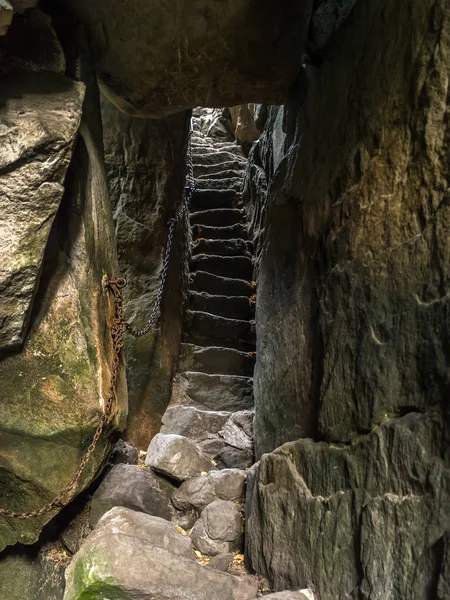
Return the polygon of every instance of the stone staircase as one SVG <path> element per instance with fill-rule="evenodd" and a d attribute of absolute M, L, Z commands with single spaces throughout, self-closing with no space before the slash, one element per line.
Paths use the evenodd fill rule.
<path fill-rule="evenodd" d="M 112 467 L 95 492 L 90 503 L 89 525 L 96 529 L 81 546 L 68 571 L 65 600 L 76 600 L 93 588 L 109 599 L 112 591 L 125 598 L 162 598 L 208 600 L 255 600 L 270 589 L 261 577 L 250 575 L 244 565 L 244 503 L 247 469 L 254 463 L 253 440 L 253 371 L 255 359 L 254 302 L 252 247 L 247 238 L 247 227 L 240 195 L 246 159 L 216 123 L 212 136 L 202 120 L 206 110 L 194 120 L 193 153 L 197 188 L 190 209 L 192 244 L 190 301 L 186 314 L 178 372 L 175 378 L 171 403 L 163 416 L 161 431 L 153 439 L 137 466 L 137 450 L 124 442 L 117 446 Z M 274 600 L 315 600 L 303 590 L 265 596 Z"/>
<path fill-rule="evenodd" d="M 190 298 L 185 320 L 178 372 L 175 378 L 172 401 L 163 418 L 162 433 L 180 434 L 195 442 L 201 450 L 221 468 L 247 468 L 253 464 L 253 438 L 252 431 L 253 409 L 252 379 L 255 357 L 254 295 L 252 243 L 248 240 L 246 217 L 240 193 L 245 172 L 246 160 L 240 147 L 228 139 L 228 134 L 216 124 L 212 134 L 207 132 L 201 113 L 194 120 L 192 148 L 196 189 L 190 207 L 190 221 L 192 237 L 190 271 Z"/>

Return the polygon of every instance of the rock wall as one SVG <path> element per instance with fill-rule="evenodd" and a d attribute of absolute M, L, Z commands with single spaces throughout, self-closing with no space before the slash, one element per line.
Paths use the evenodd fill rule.
<path fill-rule="evenodd" d="M 139 329 L 144 326 L 154 304 L 158 288 L 164 250 L 168 234 L 167 221 L 178 212 L 182 202 L 185 179 L 186 150 L 189 114 L 185 113 L 159 120 L 139 119 L 126 115 L 105 99 L 102 104 L 105 146 L 105 156 L 109 188 L 114 210 L 120 271 L 127 279 L 128 284 L 124 292 L 126 315 L 133 327 Z M 129 395 L 129 412 L 126 436 L 139 448 L 146 449 L 151 439 L 159 430 L 161 418 L 169 402 L 172 378 L 179 351 L 183 305 L 187 287 L 188 271 L 187 223 L 183 221 L 177 225 L 167 282 L 163 298 L 161 320 L 158 328 L 141 338 L 126 337 L 127 376 Z"/>
<path fill-rule="evenodd" d="M 28 13 L 20 25 L 22 33 L 28 36 L 21 55 L 14 61 L 13 26 L 1 40 L 0 127 L 2 142 L 0 153 L 1 225 L 6 234 L 2 242 L 2 352 L 0 359 L 0 506 L 10 510 L 27 511 L 38 509 L 57 494 L 72 479 L 98 425 L 99 413 L 108 394 L 113 353 L 110 331 L 114 312 L 111 295 L 102 286 L 102 275 L 112 276 L 118 270 L 112 215 L 103 166 L 99 96 L 88 47 L 82 31 L 71 25 L 72 54 L 63 60 L 53 60 L 65 56 L 60 45 L 57 52 L 39 54 L 40 43 L 57 51 L 57 38 L 49 19 L 41 14 L 36 20 L 42 25 L 36 31 Z M 17 542 L 28 544 L 36 541 L 43 526 L 59 509 L 55 509 L 41 517 L 24 520 L 0 518 L 0 549 Z M 124 428 L 127 405 L 124 374 L 121 366 L 109 430 Z M 73 493 L 87 486 L 97 474 L 109 447 L 108 438 L 103 436 Z M 60 65 L 56 71 L 47 70 L 53 64 Z"/>
<path fill-rule="evenodd" d="M 105 92 L 120 108 L 131 114 L 156 118 L 179 112 L 200 105 L 214 107 L 232 106 L 245 102 L 281 102 L 298 74 L 311 8 L 312 0 L 285 0 L 282 4 L 277 0 L 224 0 L 220 2 L 181 0 L 165 3 L 155 0 L 105 0 L 99 3 L 88 0 L 64 0 L 64 4 L 77 13 L 89 27 L 94 46 L 99 77 Z"/>
<path fill-rule="evenodd" d="M 416 0 L 395 2 L 358 0 L 345 21 L 330 23 L 331 35 L 313 39 L 318 25 L 310 31 L 310 54 L 286 110 L 271 110 L 265 132 L 252 151 L 247 198 L 260 259 L 257 298 L 257 362 L 255 376 L 255 442 L 260 461 L 249 496 L 248 555 L 256 568 L 271 579 L 277 588 L 314 586 L 321 600 L 352 598 L 401 600 L 448 597 L 449 470 L 448 405 L 449 390 L 449 255 L 448 68 L 450 57 L 450 16 L 446 1 Z M 280 160 L 276 161 L 274 137 L 283 135 L 286 150 Z"/>

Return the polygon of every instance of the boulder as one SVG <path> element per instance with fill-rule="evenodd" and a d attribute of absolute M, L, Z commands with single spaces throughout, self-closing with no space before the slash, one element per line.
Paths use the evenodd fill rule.
<path fill-rule="evenodd" d="M 202 410 L 193 407 L 180 405 L 169 407 L 166 411 L 162 420 L 162 424 L 161 433 L 165 433 L 182 435 L 195 442 L 199 442 L 218 434 L 221 429 L 227 422 L 230 419 L 231 413 L 222 411 Z"/>
<path fill-rule="evenodd" d="M 65 582 L 64 573 L 66 567 L 70 560 L 69 556 L 65 549 L 59 543 L 46 543 L 40 549 L 34 548 L 27 549 L 20 546 L 14 549 L 9 549 L 0 554 L 0 598 L 6 600 L 63 600 Z"/>
<path fill-rule="evenodd" d="M 233 0 L 212 3 L 208 0 L 200 0 L 194 3 L 178 0 L 168 3 L 162 3 L 155 0 L 135 0 L 132 9 L 126 0 L 106 0 L 94 3 L 90 0 L 64 0 L 64 4 L 80 16 L 89 28 L 96 56 L 98 75 L 105 93 L 123 110 L 135 115 L 157 118 L 201 105 L 220 107 L 255 101 L 271 104 L 281 104 L 299 72 L 311 9 L 312 1 L 285 0 L 282 5 L 276 0 L 260 0 L 256 10 L 252 0 L 242 0 L 237 6 Z"/>
<path fill-rule="evenodd" d="M 282 590 L 294 586 L 315 589 L 320 600 L 333 600 L 361 592 L 362 597 L 389 598 L 396 600 L 425 598 L 430 589 L 438 589 L 445 579 L 449 525 L 450 471 L 442 450 L 446 425 L 438 415 L 412 413 L 404 417 L 387 422 L 349 445 L 300 440 L 286 444 L 272 453 L 265 454 L 249 475 L 246 521 L 246 550 L 251 566 L 269 579 L 275 589 Z M 445 594 L 435 598 L 444 600 Z"/>
<path fill-rule="evenodd" d="M 90 514 L 90 523 L 92 527 L 96 525 L 101 516 L 117 505 L 170 520 L 172 515 L 170 498 L 175 488 L 165 479 L 159 476 L 148 468 L 143 468 L 136 465 L 118 464 L 112 468 L 95 492 L 92 498 Z"/>
<path fill-rule="evenodd" d="M 242 528 L 241 505 L 230 501 L 216 500 L 205 507 L 200 517 L 195 524 L 191 533 L 191 538 L 194 545 L 202 554 L 213 556 L 239 549 L 242 541 Z"/>
<path fill-rule="evenodd" d="M 194 558 L 194 553 L 192 547 L 192 542 L 189 537 L 181 535 L 174 524 L 164 519 L 154 515 L 150 515 L 124 507 L 115 507 L 102 516 L 89 540 L 92 544 L 92 539 L 106 535 L 122 535 L 147 540 L 153 545 L 164 548 L 175 555 L 187 558 Z"/>
<path fill-rule="evenodd" d="M 102 276 L 112 277 L 118 271 L 111 210 L 102 163 L 102 143 L 99 134 L 100 115 L 96 83 L 83 37 L 72 29 L 74 47 L 78 48 L 77 62 L 85 84 L 45 71 L 3 77 L 0 92 L 0 126 L 4 140 L 0 146 L 5 166 L 2 172 L 1 196 L 5 206 L 0 215 L 5 230 L 2 236 L 13 235 L 6 260 L 2 260 L 1 268 L 18 274 L 18 279 L 10 276 L 5 290 L 20 290 L 18 280 L 23 280 L 23 288 L 12 305 L 10 292 L 1 293 L 1 302 L 8 302 L 5 310 L 13 319 L 3 315 L 0 321 L 11 332 L 4 338 L 3 347 L 17 347 L 27 335 L 20 352 L 5 354 L 0 362 L 0 386 L 3 392 L 0 407 L 0 506 L 15 511 L 36 510 L 55 498 L 74 476 L 99 424 L 99 417 L 109 390 L 113 352 L 110 328 L 114 317 L 112 294 L 102 286 Z M 124 428 L 126 411 L 126 387 L 121 359 L 113 405 L 106 434 L 101 436 L 78 482 L 64 499 L 64 503 L 91 483 L 100 470 L 110 448 L 107 433 Z M 36 541 L 44 524 L 58 512 L 58 507 L 40 517 L 25 520 L 0 518 L 0 548 L 19 542 L 29 544 Z M 28 317 L 18 316 L 15 305 L 20 305 Z M 77 144 L 73 146 L 77 130 L 79 134 Z"/>
<path fill-rule="evenodd" d="M 85 542 L 67 570 L 65 600 L 76 600 L 93 595 L 101 597 L 119 597 L 123 600 L 151 600 L 155 598 L 165 598 L 173 600 L 210 600 L 212 589 L 216 600 L 249 600 L 255 597 L 257 592 L 256 581 L 249 577 L 237 577 L 211 569 L 207 569 L 184 553 L 192 555 L 189 539 L 177 532 L 174 524 L 146 515 L 123 509 L 114 509 L 100 520 L 97 528 Z"/>
<path fill-rule="evenodd" d="M 241 411 L 233 414 L 219 432 L 219 436 L 229 445 L 235 448 L 253 453 L 253 425 L 254 411 Z"/>
<path fill-rule="evenodd" d="M 0 37 L 0 74 L 12 74 L 27 71 L 50 71 L 65 75 L 67 64 L 64 52 L 60 41 L 52 25 L 52 19 L 50 15 L 37 8 L 26 10 L 24 14 L 14 19 L 8 30 L 8 34 Z"/>
<path fill-rule="evenodd" d="M 111 452 L 108 458 L 108 464 L 112 465 L 119 464 L 125 464 L 136 465 L 138 461 L 139 456 L 139 452 L 136 447 L 120 438 L 116 443 Z"/>
<path fill-rule="evenodd" d="M 226 553 L 222 554 L 219 554 L 211 558 L 211 560 L 205 565 L 209 568 L 212 568 L 220 571 L 227 572 L 232 564 L 235 555 L 232 553 Z"/>
<path fill-rule="evenodd" d="M 28 8 L 36 6 L 39 0 L 0 0 L 0 36 L 4 36 L 8 33 L 8 29 L 13 19 L 14 14 L 18 13 L 22 13 Z"/>
<path fill-rule="evenodd" d="M 214 461 L 218 469 L 227 469 L 229 468 L 242 470 L 250 467 L 254 462 L 254 457 L 253 452 L 249 452 L 238 449 L 228 445 L 222 438 L 216 437 L 199 443 L 198 445 L 201 450 Z"/>
<path fill-rule="evenodd" d="M 180 487 L 172 494 L 172 503 L 178 510 L 187 511 L 194 509 L 200 511 L 204 509 L 207 505 L 218 499 L 232 501 L 238 500 L 243 498 L 245 489 L 246 473 L 238 469 L 225 469 L 220 471 L 211 471 L 204 475 L 190 479 L 182 483 Z"/>
<path fill-rule="evenodd" d="M 21 347 L 27 333 L 32 307 L 42 270 L 43 257 L 52 225 L 64 192 L 63 184 L 71 158 L 81 119 L 85 89 L 83 83 L 72 81 L 57 74 L 36 74 L 28 73 L 4 78 L 0 91 L 0 134 L 2 142 L 0 148 L 0 188 L 3 192 L 0 202 L 0 229 L 2 233 L 0 241 L 0 287 L 2 291 L 0 302 L 0 351 L 12 351 Z"/>
<path fill-rule="evenodd" d="M 145 463 L 156 471 L 160 472 L 169 477 L 177 481 L 182 481 L 200 475 L 201 473 L 213 470 L 215 466 L 205 454 L 185 437 L 179 435 L 159 433 L 155 436 L 151 442 L 148 449 Z"/>
<path fill-rule="evenodd" d="M 248 152 L 252 144 L 259 138 L 260 132 L 255 125 L 254 104 L 243 104 L 229 108 L 231 119 L 233 133 L 237 142 Z"/>

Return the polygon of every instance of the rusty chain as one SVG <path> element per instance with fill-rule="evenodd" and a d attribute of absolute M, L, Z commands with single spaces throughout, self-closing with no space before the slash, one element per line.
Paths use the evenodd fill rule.
<path fill-rule="evenodd" d="M 162 267 L 159 280 L 158 289 L 153 307 L 145 326 L 139 330 L 135 329 L 126 321 L 126 327 L 129 333 L 135 337 L 142 337 L 153 327 L 158 320 L 160 314 L 162 298 L 168 271 L 175 226 L 177 222 L 181 220 L 188 207 L 193 194 L 195 190 L 195 185 L 192 156 L 192 136 L 193 130 L 190 128 L 188 140 L 187 183 L 185 187 L 184 201 L 177 215 L 169 220 L 168 225 L 168 235 L 163 257 Z"/>
<path fill-rule="evenodd" d="M 70 500 L 65 501 L 65 497 L 71 492 L 79 480 L 90 457 L 94 451 L 109 418 L 113 402 L 116 395 L 116 384 L 120 360 L 120 354 L 124 341 L 125 325 L 123 307 L 122 289 L 125 285 L 125 281 L 122 277 L 117 279 L 108 281 L 108 287 L 112 291 L 114 298 L 115 314 L 111 330 L 111 334 L 113 342 L 113 357 L 110 384 L 108 391 L 108 395 L 101 414 L 99 423 L 92 440 L 88 448 L 82 458 L 76 472 L 70 481 L 58 494 L 55 498 L 47 503 L 39 509 L 28 512 L 22 512 L 10 511 L 0 507 L 0 516 L 11 518 L 26 519 L 39 517 L 55 508 L 60 508 L 69 502 Z"/>
<path fill-rule="evenodd" d="M 56 508 L 61 508 L 68 504 L 73 497 L 66 498 L 73 491 L 81 476 L 90 458 L 93 453 L 110 417 L 111 410 L 116 393 L 116 386 L 120 360 L 120 355 L 124 342 L 124 334 L 127 329 L 134 337 L 140 337 L 146 334 L 157 321 L 159 316 L 163 292 L 168 270 L 175 225 L 181 219 L 188 208 L 189 203 L 195 190 L 191 147 L 192 131 L 192 126 L 189 131 L 188 145 L 187 182 L 185 189 L 183 204 L 177 215 L 169 220 L 168 225 L 169 229 L 156 300 L 147 322 L 143 329 L 135 331 L 126 320 L 124 315 L 122 289 L 126 286 L 126 280 L 122 277 L 107 281 L 107 286 L 114 296 L 114 303 L 115 313 L 111 329 L 111 334 L 113 342 L 113 355 L 110 384 L 107 399 L 104 404 L 99 423 L 89 446 L 82 458 L 74 475 L 70 481 L 58 494 L 55 498 L 36 510 L 27 512 L 11 511 L 0 506 L 0 515 L 6 518 L 27 519 L 40 517 Z"/>

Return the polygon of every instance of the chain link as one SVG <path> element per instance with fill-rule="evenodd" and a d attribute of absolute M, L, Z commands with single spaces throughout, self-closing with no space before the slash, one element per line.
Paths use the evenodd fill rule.
<path fill-rule="evenodd" d="M 111 334 L 113 342 L 113 354 L 111 376 L 107 399 L 102 410 L 99 423 L 89 446 L 82 458 L 74 475 L 70 481 L 58 494 L 55 498 L 36 510 L 27 512 L 21 512 L 13 511 L 0 507 L 0 516 L 8 518 L 27 519 L 40 517 L 56 508 L 61 508 L 70 502 L 74 494 L 69 495 L 74 489 L 95 449 L 109 419 L 113 402 L 116 395 L 116 386 L 120 360 L 120 355 L 124 342 L 124 334 L 127 329 L 134 337 L 140 337 L 146 334 L 157 321 L 159 317 L 163 293 L 168 271 L 175 226 L 177 222 L 181 220 L 188 207 L 195 189 L 192 155 L 192 137 L 193 129 L 191 125 L 188 140 L 188 158 L 185 190 L 183 203 L 177 215 L 168 221 L 168 237 L 164 253 L 163 262 L 156 299 L 148 320 L 143 329 L 139 330 L 134 330 L 129 323 L 125 321 L 123 305 L 122 289 L 126 286 L 126 280 L 121 277 L 107 282 L 108 287 L 113 294 L 114 298 L 115 315 L 111 329 Z"/>
<path fill-rule="evenodd" d="M 186 177 L 187 183 L 184 190 L 184 200 L 180 209 L 176 216 L 172 218 L 168 221 L 168 235 L 163 257 L 162 267 L 155 301 L 145 326 L 139 330 L 134 329 L 130 323 L 126 322 L 126 327 L 128 332 L 135 337 L 141 337 L 148 333 L 158 320 L 160 315 L 162 299 L 163 295 L 168 271 L 173 240 L 176 223 L 181 220 L 188 209 L 189 204 L 195 190 L 195 185 L 192 155 L 192 138 L 193 130 L 191 126 L 189 133 L 187 156 L 187 172 Z"/>

